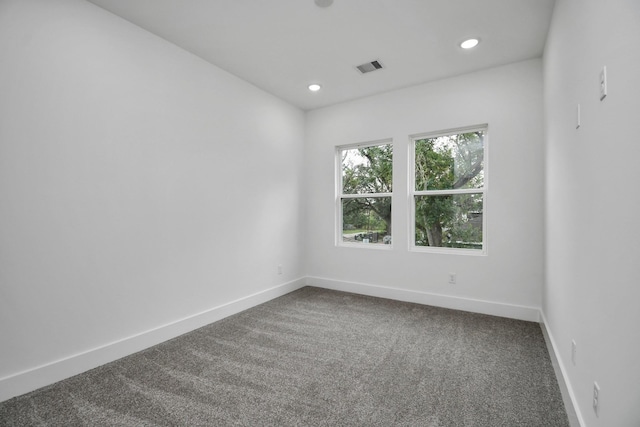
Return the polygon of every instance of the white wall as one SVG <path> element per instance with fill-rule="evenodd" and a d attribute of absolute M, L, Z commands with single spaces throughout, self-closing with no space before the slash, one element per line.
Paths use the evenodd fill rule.
<path fill-rule="evenodd" d="M 20 380 L 35 368 L 77 355 L 281 285 L 294 282 L 302 277 L 302 161 L 305 113 L 91 4 L 78 0 L 1 0 L 0 9 L 0 400 L 25 390 Z M 36 370 L 28 389 L 136 349 L 130 348 L 66 366 L 70 369 L 47 373 Z M 277 264 L 283 264 L 284 274 L 277 275 Z M 161 334 L 145 344 L 168 338 Z"/>
<path fill-rule="evenodd" d="M 307 137 L 306 164 L 308 188 L 307 270 L 312 284 L 465 309 L 537 320 L 543 276 L 543 193 L 542 60 L 531 60 L 409 88 L 313 111 L 307 114 Z M 485 123 L 489 124 L 488 187 L 486 202 L 488 256 L 473 256 L 409 252 L 407 187 L 409 135 Z M 335 247 L 335 146 L 378 140 L 392 137 L 394 144 L 394 197 L 392 209 L 393 250 Z M 458 285 L 448 285 L 448 272 L 456 272 Z"/>
<path fill-rule="evenodd" d="M 521 318 L 532 317 L 542 302 L 545 320 L 584 426 L 618 426 L 640 425 L 640 346 L 635 328 L 640 325 L 638 247 L 640 202 L 634 189 L 640 136 L 640 53 L 634 43 L 640 39 L 640 4 L 634 0 L 558 0 L 544 60 L 544 100 L 546 131 L 543 135 L 542 60 L 533 60 L 431 83 L 310 112 L 305 119 L 302 112 L 174 46 L 86 2 L 78 0 L 0 0 L 0 343 L 0 400 L 102 363 L 216 317 L 206 317 L 177 327 L 162 327 L 212 309 L 223 314 L 254 303 L 299 285 L 304 274 L 312 284 Z M 408 134 L 489 123 L 488 253 L 486 257 L 413 253 L 408 251 L 407 172 Z M 334 246 L 334 146 L 393 137 L 395 148 L 394 246 L 390 251 L 343 248 Z M 598 100 L 598 72 L 607 64 L 610 94 L 602 103 Z M 597 418 L 590 409 L 593 380 L 601 385 L 601 415 Z M 583 125 L 575 131 L 575 104 L 582 103 Z M 570 339 L 578 341 L 577 365 L 571 365 Z M 447 285 L 448 272 L 457 272 L 458 285 Z M 111 345 L 141 336 L 149 337 L 126 346 Z M 547 263 L 543 300 L 540 292 Z"/>
<path fill-rule="evenodd" d="M 546 48 L 544 61 L 546 139 L 546 267 L 547 271 L 543 308 L 546 323 L 573 393 L 580 417 L 586 426 L 626 427 L 640 425 L 640 343 L 638 332 L 640 324 L 640 193 L 637 188 L 640 153 L 640 24 L 640 3 L 636 0 L 558 0 Z M 599 100 L 599 72 L 607 65 L 609 94 L 603 101 Z M 591 401 L 594 380 L 601 386 L 599 418 L 593 413 Z M 575 111 L 577 102 L 581 104 L 582 126 L 575 130 Z M 571 361 L 571 339 L 577 342 L 576 366 Z"/>

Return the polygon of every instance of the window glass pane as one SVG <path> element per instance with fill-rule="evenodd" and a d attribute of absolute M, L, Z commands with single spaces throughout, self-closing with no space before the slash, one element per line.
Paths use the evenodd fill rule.
<path fill-rule="evenodd" d="M 484 183 L 483 161 L 484 155 L 484 131 L 478 131 L 415 140 L 415 191 L 432 190 L 463 189 L 472 188 L 482 188 Z"/>
<path fill-rule="evenodd" d="M 368 198 L 342 199 L 342 211 L 343 219 L 342 242 L 378 244 L 391 244 L 391 197 L 375 197 Z"/>
<path fill-rule="evenodd" d="M 483 235 L 483 194 L 457 194 L 455 195 L 421 196 L 415 196 L 415 245 L 441 247 L 478 249 L 482 249 Z"/>
<path fill-rule="evenodd" d="M 383 145 L 360 148 L 346 149 L 341 151 L 342 165 L 342 194 L 388 193 L 392 192 L 392 144 Z"/>

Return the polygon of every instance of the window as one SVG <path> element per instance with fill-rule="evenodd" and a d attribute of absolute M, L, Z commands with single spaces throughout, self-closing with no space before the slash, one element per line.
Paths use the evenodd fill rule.
<path fill-rule="evenodd" d="M 388 141 L 337 148 L 338 177 L 338 193 L 337 200 L 338 234 L 337 243 L 341 245 L 351 245 L 375 247 L 389 247 L 391 243 L 392 166 L 392 144 Z"/>
<path fill-rule="evenodd" d="M 485 155 L 487 135 L 487 125 L 412 137 L 411 161 L 413 165 L 410 182 L 411 198 L 413 249 L 440 251 L 456 251 L 480 254 L 484 254 L 486 247 L 484 232 L 485 172 Z"/>

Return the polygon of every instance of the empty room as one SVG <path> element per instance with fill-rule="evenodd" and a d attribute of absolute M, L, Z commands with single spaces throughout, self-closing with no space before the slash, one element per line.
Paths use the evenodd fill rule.
<path fill-rule="evenodd" d="M 627 0 L 0 0 L 0 426 L 501 426 L 640 427 L 640 192 L 636 187 L 640 147 L 640 1 Z"/>

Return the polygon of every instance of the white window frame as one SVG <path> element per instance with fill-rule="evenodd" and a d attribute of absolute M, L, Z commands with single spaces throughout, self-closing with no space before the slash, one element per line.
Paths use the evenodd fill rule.
<path fill-rule="evenodd" d="M 336 192 L 335 202 L 336 210 L 335 245 L 341 247 L 345 247 L 380 250 L 389 250 L 393 249 L 393 233 L 390 244 L 372 244 L 343 242 L 343 222 L 342 201 L 346 199 L 385 197 L 390 197 L 392 208 L 393 206 L 393 193 L 374 193 L 352 194 L 345 194 L 342 192 L 343 188 L 342 163 L 342 152 L 346 150 L 384 145 L 391 145 L 393 151 L 395 147 L 391 138 L 379 140 L 345 145 L 336 146 L 335 156 L 336 160 Z M 393 175 L 393 164 L 392 166 L 392 177 Z M 392 218 L 393 216 L 393 208 L 392 209 Z"/>
<path fill-rule="evenodd" d="M 409 251 L 418 252 L 464 255 L 486 256 L 488 252 L 487 214 L 488 172 L 488 160 L 489 128 L 488 124 L 478 125 L 410 135 L 409 140 L 408 194 L 409 212 L 408 236 L 409 244 Z M 484 131 L 483 146 L 483 171 L 484 175 L 482 188 L 439 190 L 433 190 L 419 191 L 415 190 L 415 146 L 416 140 L 470 132 L 479 131 Z M 415 245 L 415 226 L 416 222 L 415 207 L 415 196 L 454 195 L 457 194 L 482 194 L 483 199 L 482 232 L 482 249 L 455 248 L 422 246 Z"/>

